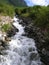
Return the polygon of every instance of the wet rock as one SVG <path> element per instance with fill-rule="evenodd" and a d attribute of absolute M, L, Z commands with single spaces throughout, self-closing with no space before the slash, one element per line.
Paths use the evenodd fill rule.
<path fill-rule="evenodd" d="M 18 23 L 21 24 L 24 26 L 26 24 L 22 22 L 24 21 Z"/>
<path fill-rule="evenodd" d="M 1 42 L 0 47 L 0 55 L 4 54 L 3 53 L 2 51 L 6 49 L 7 47 L 8 49 L 7 44 L 8 43 L 6 43 L 2 40 L 0 40 L 0 44 Z"/>
<path fill-rule="evenodd" d="M 9 37 L 5 37 L 5 41 L 7 42 L 11 41 L 11 38 Z"/>
<path fill-rule="evenodd" d="M 42 53 L 39 49 L 38 51 L 41 57 L 41 61 L 44 62 L 45 65 L 49 65 L 49 50 L 48 52 L 45 50 L 42 51 Z"/>
<path fill-rule="evenodd" d="M 2 43 L 3 42 L 0 42 L 0 46 Z"/>
<path fill-rule="evenodd" d="M 29 52 L 32 52 L 32 48 L 29 48 Z"/>
<path fill-rule="evenodd" d="M 37 56 L 37 53 L 33 53 L 33 51 L 30 55 L 30 60 L 34 60 Z"/>
<path fill-rule="evenodd" d="M 12 25 L 12 28 L 11 29 L 7 31 L 7 37 L 11 37 L 16 34 L 17 31 L 18 33 L 18 29 L 16 28 Z"/>
<path fill-rule="evenodd" d="M 44 33 L 41 29 L 37 27 L 32 24 L 33 21 L 32 20 L 28 18 L 22 18 L 24 17 L 20 18 L 24 21 L 20 24 L 24 24 L 25 25 L 25 29 L 26 35 L 27 36 L 34 39 L 36 44 L 38 50 L 39 49 L 40 50 L 39 54 L 40 54 L 41 60 L 44 60 L 41 62 L 43 62 L 47 65 L 49 65 L 48 63 L 49 63 L 48 59 L 49 61 L 48 57 L 49 58 L 48 54 L 49 55 L 49 38 L 46 38 L 45 34 Z M 46 49 L 46 53 L 47 53 L 45 56 L 43 53 L 43 56 L 40 52 L 42 52 L 43 47 L 44 48 Z M 31 61 L 33 58 L 33 54 L 34 56 L 33 52 L 30 56 Z M 31 53 L 32 49 L 32 48 L 30 48 L 29 50 Z M 48 50 L 48 53 L 47 52 Z M 46 55 L 47 55 L 47 56 L 46 57 Z"/>
<path fill-rule="evenodd" d="M 6 55 L 9 54 L 5 51 L 7 50 L 2 50 L 1 52 L 0 50 L 0 55 Z"/>
<path fill-rule="evenodd" d="M 24 26 L 25 25 L 26 26 L 31 23 L 32 18 L 31 20 L 31 18 L 19 17 L 19 19 L 23 19 L 22 20 L 21 24 Z"/>
<path fill-rule="evenodd" d="M 8 43 L 8 42 L 1 40 L 0 41 L 1 45 L 0 43 L 0 50 L 2 50 L 7 49 L 9 44 Z"/>
<path fill-rule="evenodd" d="M 46 40 L 46 37 L 43 31 L 39 28 L 33 25 L 33 22 L 31 18 L 27 18 L 21 17 L 19 18 L 23 20 L 20 24 L 22 24 L 24 26 L 25 24 L 25 32 L 27 33 L 24 35 L 34 39 L 36 44 L 37 50 L 39 49 L 42 53 L 42 49 L 45 48 L 46 50 L 47 56 L 49 53 L 49 42 L 47 38 Z M 35 55 L 32 53 L 31 52 L 30 59 L 33 60 L 33 56 L 37 55 L 35 53 Z M 45 64 L 47 64 L 47 61 L 49 59 L 45 58 L 46 59 L 47 59 L 46 61 L 42 61 L 42 62 L 46 62 Z M 30 48 L 29 51 L 30 53 L 32 50 L 32 48 Z M 41 59 L 43 60 L 43 58 L 40 54 Z M 42 54 L 40 52 L 37 53 Z M 43 55 L 44 57 L 46 56 L 44 55 Z M 48 54 L 47 52 L 48 50 Z M 48 58 L 49 58 L 49 57 L 48 56 Z M 49 64 L 48 63 L 48 65 L 49 65 Z"/>
<path fill-rule="evenodd" d="M 0 50 L 4 50 L 4 47 L 2 46 L 0 46 Z"/>
<path fill-rule="evenodd" d="M 29 50 L 29 52 L 35 51 L 35 48 L 30 47 Z"/>

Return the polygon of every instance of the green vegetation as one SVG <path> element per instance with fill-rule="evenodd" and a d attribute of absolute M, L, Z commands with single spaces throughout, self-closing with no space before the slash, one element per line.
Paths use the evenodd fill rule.
<path fill-rule="evenodd" d="M 29 18 L 27 19 L 31 18 L 32 19 L 32 23 L 30 23 L 30 26 L 33 22 L 34 26 L 38 27 L 44 32 L 46 36 L 49 36 L 49 5 L 47 6 L 43 6 L 35 5 L 37 6 L 30 7 L 20 8 L 16 8 L 15 10 L 16 14 L 17 14 L 22 17 Z M 32 26 L 33 26 L 33 25 L 32 24 Z"/>
<path fill-rule="evenodd" d="M 33 23 L 35 26 L 40 27 L 41 30 L 46 31 L 47 31 L 46 33 L 48 35 L 49 35 L 49 33 L 48 34 L 49 30 L 49 5 L 47 6 L 39 6 L 39 5 L 31 7 L 15 7 L 11 5 L 1 4 L 0 5 L 0 15 L 5 15 L 6 16 L 7 15 L 13 17 L 15 13 L 22 17 L 29 18 L 33 19 L 32 20 L 32 21 L 31 25 Z M 4 27 L 4 26 L 3 25 L 3 27 Z M 6 27 L 6 26 L 5 25 L 5 27 Z"/>
<path fill-rule="evenodd" d="M 22 7 L 26 7 L 26 4 L 24 0 L 0 0 L 0 15 L 6 15 L 4 16 L 8 15 L 12 17 L 14 16 L 15 12 L 14 11 L 16 7 L 18 8 Z"/>
<path fill-rule="evenodd" d="M 0 15 L 5 15 L 13 17 L 14 13 L 14 7 L 9 5 L 4 4 L 0 4 Z"/>
<path fill-rule="evenodd" d="M 8 5 L 6 4 L 15 6 L 20 7 L 20 6 L 23 7 L 27 6 L 26 2 L 23 0 L 0 0 L 0 4 L 4 4 Z"/>
<path fill-rule="evenodd" d="M 3 24 L 5 25 L 1 25 L 3 26 L 1 27 L 3 32 L 6 32 L 13 27 L 12 26 L 11 24 Z"/>
<path fill-rule="evenodd" d="M 0 15 L 6 15 L 4 16 L 8 15 L 12 17 L 14 17 L 12 16 L 16 13 L 14 11 L 15 7 L 20 7 L 18 8 L 22 7 L 26 7 L 27 5 L 25 1 L 23 0 L 0 0 Z"/>
<path fill-rule="evenodd" d="M 28 17 L 32 19 L 32 23 L 35 23 L 33 24 L 41 28 L 49 28 L 49 6 L 45 7 L 47 6 L 37 6 L 39 5 L 31 7 L 20 8 L 16 8 L 15 10 L 16 14 L 17 14 L 23 17 Z"/>

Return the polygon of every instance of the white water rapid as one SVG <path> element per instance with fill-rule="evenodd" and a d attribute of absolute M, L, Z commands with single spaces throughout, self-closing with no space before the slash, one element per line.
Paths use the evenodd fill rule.
<path fill-rule="evenodd" d="M 15 27 L 19 29 L 19 33 L 18 31 L 14 37 L 13 36 L 10 42 L 9 43 L 9 48 L 6 50 L 4 50 L 4 53 L 7 53 L 4 55 L 0 55 L 0 65 L 42 65 L 41 61 L 40 60 L 39 53 L 38 55 L 37 49 L 35 45 L 35 41 L 32 39 L 25 36 L 22 36 L 22 34 L 26 33 L 24 32 L 24 28 L 21 24 L 20 25 L 18 21 L 19 19 L 14 17 L 14 19 L 13 19 L 15 22 L 13 24 Z"/>

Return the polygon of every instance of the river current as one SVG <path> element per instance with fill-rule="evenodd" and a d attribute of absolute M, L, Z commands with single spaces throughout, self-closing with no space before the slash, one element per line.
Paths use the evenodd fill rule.
<path fill-rule="evenodd" d="M 14 17 L 13 20 L 14 20 L 13 24 L 19 31 L 20 32 L 16 32 L 16 34 L 12 37 L 10 42 L 9 43 L 8 47 L 10 47 L 6 50 L 4 50 L 4 53 L 7 53 L 4 55 L 0 55 L 0 65 L 42 65 L 41 61 L 40 60 L 39 53 L 38 55 L 37 49 L 35 45 L 35 41 L 32 39 L 25 36 L 22 36 L 22 34 L 25 34 L 24 30 L 25 26 L 24 28 L 20 23 L 19 25 L 20 20 L 18 18 Z"/>

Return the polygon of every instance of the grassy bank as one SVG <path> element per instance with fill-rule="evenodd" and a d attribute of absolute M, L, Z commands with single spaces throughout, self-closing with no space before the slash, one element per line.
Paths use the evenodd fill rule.
<path fill-rule="evenodd" d="M 0 4 L 0 15 L 8 16 L 13 17 L 14 13 L 14 6 L 10 5 L 12 6 L 4 4 Z"/>
<path fill-rule="evenodd" d="M 49 5 L 47 6 L 39 6 L 39 5 L 31 7 L 16 7 L 4 4 L 0 4 L 0 15 L 3 15 L 13 17 L 15 13 L 20 16 L 22 17 L 29 18 L 27 19 L 31 18 L 32 21 L 31 21 L 30 25 L 33 26 L 32 24 L 33 24 L 41 29 L 45 34 L 45 35 L 49 37 Z"/>
<path fill-rule="evenodd" d="M 0 4 L 0 28 L 1 30 L 0 31 L 5 32 L 7 32 L 10 28 L 11 30 L 12 25 L 11 27 L 11 22 L 14 15 L 15 14 L 14 9 L 15 9 L 14 6 L 6 4 Z M 4 26 L 3 24 L 4 22 Z M 8 24 L 8 22 L 9 22 L 9 23 Z"/>
<path fill-rule="evenodd" d="M 6 32 L 13 27 L 12 26 L 11 24 L 3 24 L 5 25 L 1 25 L 3 26 L 1 27 L 3 32 Z"/>
<path fill-rule="evenodd" d="M 16 14 L 17 14 L 22 17 L 29 18 L 27 19 L 31 18 L 32 19 L 32 23 L 30 23 L 31 26 L 32 24 L 33 22 L 33 24 L 41 29 L 45 34 L 45 35 L 49 37 L 49 5 L 47 6 L 42 6 L 36 5 L 38 6 L 28 7 L 22 8 L 24 7 L 20 8 L 16 8 L 15 10 Z"/>

